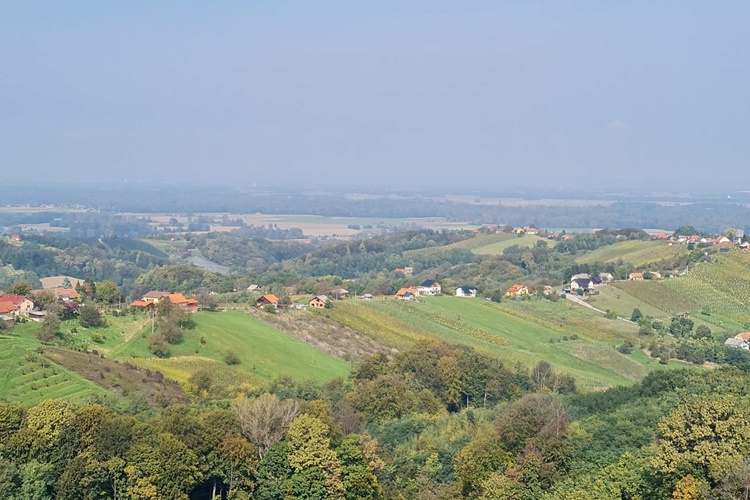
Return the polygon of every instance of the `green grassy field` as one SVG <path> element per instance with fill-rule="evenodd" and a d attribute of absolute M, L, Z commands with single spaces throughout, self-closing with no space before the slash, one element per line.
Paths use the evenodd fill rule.
<path fill-rule="evenodd" d="M 104 395 L 108 392 L 73 372 L 65 369 L 38 354 L 35 350 L 41 345 L 32 334 L 38 325 L 29 323 L 16 325 L 11 335 L 0 336 L 0 398 L 25 404 L 34 404 L 46 399 L 82 400 L 93 395 Z"/>
<path fill-rule="evenodd" d="M 500 233 L 498 234 L 480 234 L 468 239 L 448 245 L 423 249 L 411 250 L 404 252 L 405 257 L 412 255 L 459 249 L 469 250 L 475 254 L 486 255 L 502 255 L 503 251 L 507 248 L 514 245 L 525 247 L 533 247 L 539 240 L 548 243 L 551 247 L 554 242 L 550 242 L 546 239 L 535 235 L 530 235 L 518 236 L 514 234 Z"/>
<path fill-rule="evenodd" d="M 558 369 L 577 377 L 580 387 L 591 389 L 607 386 L 627 384 L 640 379 L 652 368 L 653 363 L 646 357 L 623 356 L 613 348 L 625 338 L 635 338 L 637 328 L 626 323 L 607 320 L 592 311 L 583 311 L 563 301 L 556 303 L 544 300 L 502 304 L 444 296 L 422 299 L 417 303 L 386 300 L 336 305 L 332 319 L 343 322 L 383 342 L 402 347 L 410 345 L 421 339 L 440 339 L 450 342 L 466 344 L 480 351 L 511 363 L 519 362 L 528 368 L 545 359 Z M 574 335 L 579 336 L 577 340 L 570 339 Z"/>
<path fill-rule="evenodd" d="M 171 357 L 192 363 L 213 360 L 223 363 L 226 352 L 233 349 L 242 363 L 233 368 L 246 375 L 249 381 L 269 380 L 283 374 L 300 379 L 313 379 L 319 382 L 326 382 L 337 377 L 346 377 L 349 372 L 349 365 L 302 342 L 261 321 L 239 312 L 228 311 L 213 313 L 203 312 L 193 315 L 196 327 L 186 331 L 182 342 L 171 347 Z M 153 358 L 148 346 L 148 331 L 137 335 L 114 351 L 113 356 L 121 358 Z M 175 361 L 152 360 L 155 366 L 174 367 Z"/>
<path fill-rule="evenodd" d="M 632 240 L 630 241 L 624 241 L 602 247 L 586 254 L 576 259 L 579 264 L 589 264 L 597 262 L 616 262 L 620 260 L 630 263 L 636 266 L 645 266 L 660 261 L 677 257 L 685 257 L 688 253 L 686 245 L 675 245 L 669 246 L 668 243 L 659 241 L 642 241 Z"/>

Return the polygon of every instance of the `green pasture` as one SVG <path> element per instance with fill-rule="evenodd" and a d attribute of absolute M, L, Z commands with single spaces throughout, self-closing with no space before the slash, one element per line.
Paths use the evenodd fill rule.
<path fill-rule="evenodd" d="M 576 262 L 580 264 L 591 264 L 597 262 L 616 262 L 620 261 L 630 263 L 636 266 L 644 266 L 668 259 L 687 256 L 688 252 L 686 245 L 670 245 L 666 242 L 660 241 L 648 241 L 628 240 L 601 247 L 577 258 Z"/>

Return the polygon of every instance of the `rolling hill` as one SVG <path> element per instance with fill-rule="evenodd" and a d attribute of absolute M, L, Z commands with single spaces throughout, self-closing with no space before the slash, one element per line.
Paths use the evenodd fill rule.
<path fill-rule="evenodd" d="M 687 256 L 688 252 L 686 245 L 670 245 L 666 242 L 656 241 L 650 241 L 628 240 L 599 248 L 577 258 L 576 262 L 580 264 L 591 264 L 597 262 L 627 262 L 639 267 L 669 259 Z"/>
<path fill-rule="evenodd" d="M 513 303 L 506 306 L 479 300 L 443 296 L 421 299 L 416 304 L 388 299 L 357 303 L 352 301 L 335 305 L 330 314 L 331 318 L 372 336 L 377 340 L 401 347 L 407 346 L 421 339 L 433 338 L 466 345 L 510 363 L 518 362 L 528 368 L 542 360 L 548 361 L 555 367 L 576 377 L 580 385 L 590 389 L 605 386 L 628 384 L 641 378 L 652 369 L 657 368 L 656 363 L 644 357 L 622 355 L 613 348 L 624 339 L 635 335 L 635 326 L 606 320 L 595 314 L 580 310 L 564 302 L 552 303 L 544 300 L 530 301 L 518 306 Z M 601 328 L 606 323 L 612 324 L 607 328 Z"/>

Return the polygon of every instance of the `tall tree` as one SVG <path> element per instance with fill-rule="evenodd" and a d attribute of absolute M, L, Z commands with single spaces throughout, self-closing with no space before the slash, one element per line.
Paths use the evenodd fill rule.
<path fill-rule="evenodd" d="M 258 449 L 259 458 L 262 460 L 269 448 L 282 439 L 288 428 L 299 412 L 299 405 L 295 400 L 280 401 L 276 395 L 265 393 L 252 401 L 241 395 L 233 404 L 233 409 L 237 416 L 243 433 Z"/>

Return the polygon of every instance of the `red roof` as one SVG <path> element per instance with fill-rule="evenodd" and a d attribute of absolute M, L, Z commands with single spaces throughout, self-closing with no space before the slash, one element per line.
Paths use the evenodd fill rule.
<path fill-rule="evenodd" d="M 133 307 L 141 307 L 143 308 L 153 306 L 153 303 L 139 300 L 138 300 L 131 302 L 130 306 Z"/>
<path fill-rule="evenodd" d="M 5 314 L 13 312 L 18 310 L 19 309 L 15 304 L 8 302 L 0 302 L 0 314 Z"/>
<path fill-rule="evenodd" d="M 10 302 L 16 305 L 17 305 L 27 298 L 26 296 L 20 295 L 3 295 L 1 296 L 0 297 L 0 302 Z"/>

